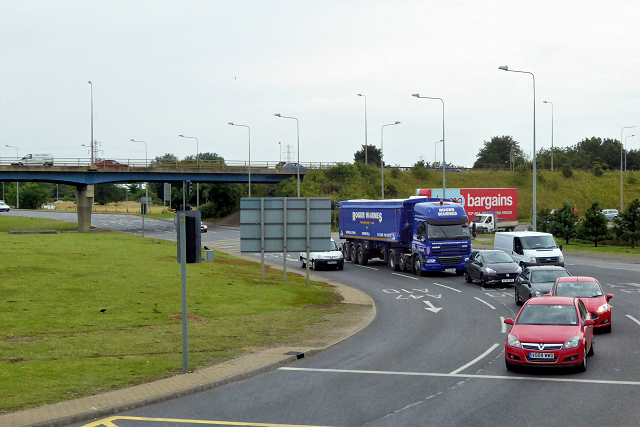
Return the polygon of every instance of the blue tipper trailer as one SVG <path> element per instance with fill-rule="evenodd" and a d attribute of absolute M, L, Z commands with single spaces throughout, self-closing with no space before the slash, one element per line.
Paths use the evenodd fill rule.
<path fill-rule="evenodd" d="M 471 237 L 466 214 L 462 206 L 447 199 L 414 197 L 407 199 L 379 200 L 352 200 L 339 202 L 339 238 L 346 240 L 342 247 L 344 259 L 365 266 L 371 258 L 377 258 L 387 263 L 392 270 L 409 270 L 419 275 L 423 275 L 427 272 L 455 269 L 457 274 L 463 274 L 466 262 L 471 252 Z"/>

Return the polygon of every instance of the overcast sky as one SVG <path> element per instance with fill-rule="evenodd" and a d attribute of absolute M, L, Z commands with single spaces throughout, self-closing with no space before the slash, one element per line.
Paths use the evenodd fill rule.
<path fill-rule="evenodd" d="M 384 127 L 384 163 L 409 167 L 421 158 L 431 162 L 442 154 L 442 102 L 415 98 L 411 94 L 445 99 L 446 161 L 470 168 L 484 142 L 498 135 L 512 135 L 527 154 L 533 151 L 533 87 L 531 75 L 500 71 L 498 65 L 535 74 L 537 149 L 551 147 L 552 107 L 542 101 L 553 101 L 554 146 L 569 146 L 591 136 L 620 139 L 622 127 L 640 125 L 640 2 L 636 0 L 436 1 L 235 1 L 124 1 L 0 0 L 0 157 L 15 157 L 15 145 L 21 155 L 43 151 L 57 158 L 90 157 L 84 144 L 91 143 L 91 80 L 93 84 L 94 136 L 105 159 L 145 159 L 145 146 L 130 139 L 147 141 L 149 159 L 171 152 L 180 158 L 200 152 L 216 152 L 227 160 L 248 160 L 248 129 L 227 125 L 228 121 L 251 126 L 251 162 L 278 161 L 288 145 L 296 159 L 296 121 L 274 117 L 275 112 L 299 119 L 301 162 L 352 162 L 354 153 L 364 144 L 365 132 L 365 94 L 369 144 L 380 146 L 382 125 L 400 121 L 401 125 Z M 627 141 L 629 150 L 640 147 L 640 128 L 624 130 L 623 137 L 638 133 Z M 198 137 L 184 140 L 179 134 Z"/>

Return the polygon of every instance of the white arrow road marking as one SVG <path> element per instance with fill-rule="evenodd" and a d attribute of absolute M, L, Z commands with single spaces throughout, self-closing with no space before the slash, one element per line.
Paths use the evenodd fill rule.
<path fill-rule="evenodd" d="M 463 292 L 457 289 L 453 288 L 443 285 L 436 283 L 432 283 L 435 285 L 443 287 L 460 293 Z"/>
<path fill-rule="evenodd" d="M 422 302 L 429 306 L 424 308 L 426 309 L 424 310 L 428 310 L 435 313 L 437 313 L 443 308 L 437 308 L 429 301 L 424 301 Z"/>
<path fill-rule="evenodd" d="M 409 276 L 397 273 L 391 273 L 391 274 L 405 278 L 411 279 L 414 280 L 418 280 L 418 278 L 417 277 Z"/>
<path fill-rule="evenodd" d="M 483 300 L 477 297 L 473 297 L 476 299 L 481 302 L 485 304 L 492 309 L 495 310 L 496 308 L 490 304 Z"/>
<path fill-rule="evenodd" d="M 482 359 L 494 350 L 500 344 L 496 343 L 493 345 L 487 350 L 479 356 L 468 363 L 453 371 L 449 373 L 452 374 L 458 374 L 458 373 Z"/>
<path fill-rule="evenodd" d="M 640 325 L 640 321 L 633 317 L 629 315 L 626 315 L 626 316 L 639 325 Z"/>

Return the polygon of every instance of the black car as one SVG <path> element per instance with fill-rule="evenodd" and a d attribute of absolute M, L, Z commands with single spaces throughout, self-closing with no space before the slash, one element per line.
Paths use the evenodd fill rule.
<path fill-rule="evenodd" d="M 474 250 L 467 261 L 464 274 L 467 283 L 471 283 L 475 280 L 479 280 L 482 285 L 493 284 L 513 284 L 516 278 L 522 270 L 514 260 L 506 252 L 499 250 Z"/>
<path fill-rule="evenodd" d="M 521 305 L 532 297 L 542 296 L 549 293 L 557 278 L 562 277 L 570 276 L 570 274 L 565 268 L 558 266 L 529 266 L 524 269 L 516 279 L 514 284 L 515 288 L 515 301 L 517 305 Z"/>

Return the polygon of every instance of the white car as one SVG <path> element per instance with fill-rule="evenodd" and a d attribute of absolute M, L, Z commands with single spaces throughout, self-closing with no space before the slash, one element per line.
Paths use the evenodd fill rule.
<path fill-rule="evenodd" d="M 617 218 L 619 214 L 618 210 L 614 209 L 605 209 L 601 211 L 606 217 L 608 221 L 612 221 L 616 218 Z"/>
<path fill-rule="evenodd" d="M 8 212 L 10 211 L 10 207 L 3 201 L 0 201 L 0 212 Z"/>
<path fill-rule="evenodd" d="M 334 239 L 331 239 L 331 244 L 332 248 L 330 251 L 312 252 L 309 253 L 309 260 L 310 258 L 309 268 L 313 270 L 317 270 L 321 268 L 336 268 L 339 270 L 343 270 L 344 266 L 344 260 L 342 252 L 338 247 Z M 306 268 L 306 252 L 300 252 L 299 258 L 302 268 Z"/>

